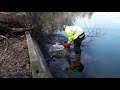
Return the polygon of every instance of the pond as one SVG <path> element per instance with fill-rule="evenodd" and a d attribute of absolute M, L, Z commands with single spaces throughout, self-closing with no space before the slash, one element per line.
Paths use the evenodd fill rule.
<path fill-rule="evenodd" d="M 81 26 L 88 34 L 87 29 L 96 27 L 100 28 L 104 35 L 103 35 L 99 37 L 93 37 L 94 39 L 94 41 L 92 41 L 90 46 L 88 47 L 83 47 L 82 50 L 82 56 L 81 54 L 82 60 L 83 65 L 84 63 L 85 68 L 83 72 L 75 75 L 71 75 L 64 71 L 63 67 L 68 65 L 64 57 L 57 59 L 55 59 L 54 62 L 50 62 L 53 64 L 48 64 L 54 66 L 52 69 L 53 71 L 53 68 L 62 67 L 60 71 L 60 68 L 57 72 L 56 69 L 54 72 L 56 77 L 61 78 L 97 78 L 119 78 L 120 76 L 120 70 L 119 72 L 120 64 L 120 52 L 119 54 L 120 48 L 119 49 L 120 43 L 120 12 L 93 12 L 91 18 L 86 17 L 82 18 L 77 18 L 74 24 L 74 25 L 79 26 Z M 64 36 L 64 32 L 58 31 L 57 30 L 57 34 L 55 33 L 56 35 L 59 34 Z M 56 40 L 56 43 L 64 39 L 57 38 L 60 40 Z M 62 41 L 61 46 L 63 43 Z M 87 28 L 86 27 L 87 25 Z"/>

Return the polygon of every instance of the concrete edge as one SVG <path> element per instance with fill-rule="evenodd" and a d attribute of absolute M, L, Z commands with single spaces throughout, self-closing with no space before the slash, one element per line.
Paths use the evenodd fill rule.
<path fill-rule="evenodd" d="M 49 69 L 45 60 L 39 47 L 37 43 L 37 42 L 34 41 L 31 36 L 29 31 L 25 31 L 26 38 L 28 47 L 29 54 L 30 60 L 30 65 L 32 70 L 32 74 L 33 78 L 53 78 L 53 77 Z"/>

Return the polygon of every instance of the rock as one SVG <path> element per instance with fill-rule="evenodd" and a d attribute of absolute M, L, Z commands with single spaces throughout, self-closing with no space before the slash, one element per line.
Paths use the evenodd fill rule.
<path fill-rule="evenodd" d="M 30 68 L 28 63 L 26 66 L 26 69 L 29 69 Z"/>

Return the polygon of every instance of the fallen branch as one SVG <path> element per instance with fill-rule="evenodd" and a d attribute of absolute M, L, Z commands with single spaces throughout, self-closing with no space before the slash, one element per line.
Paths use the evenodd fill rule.
<path fill-rule="evenodd" d="M 11 32 L 21 32 L 33 30 L 33 28 L 11 28 Z"/>
<path fill-rule="evenodd" d="M 6 40 L 7 41 L 6 44 L 7 44 L 5 49 L 4 52 L 8 49 L 9 44 L 7 43 L 11 43 L 8 38 L 2 35 L 0 35 L 0 37 Z"/>

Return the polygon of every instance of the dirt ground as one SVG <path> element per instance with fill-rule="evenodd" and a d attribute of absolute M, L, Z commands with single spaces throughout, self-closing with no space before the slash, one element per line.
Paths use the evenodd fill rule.
<path fill-rule="evenodd" d="M 8 38 L 11 43 L 9 43 L 8 48 L 6 51 L 4 51 L 6 47 L 7 43 L 6 45 L 3 39 L 0 40 L 0 78 L 31 78 L 32 76 L 31 72 L 30 63 L 28 49 L 25 35 L 20 35 L 20 36 L 9 38 Z"/>

